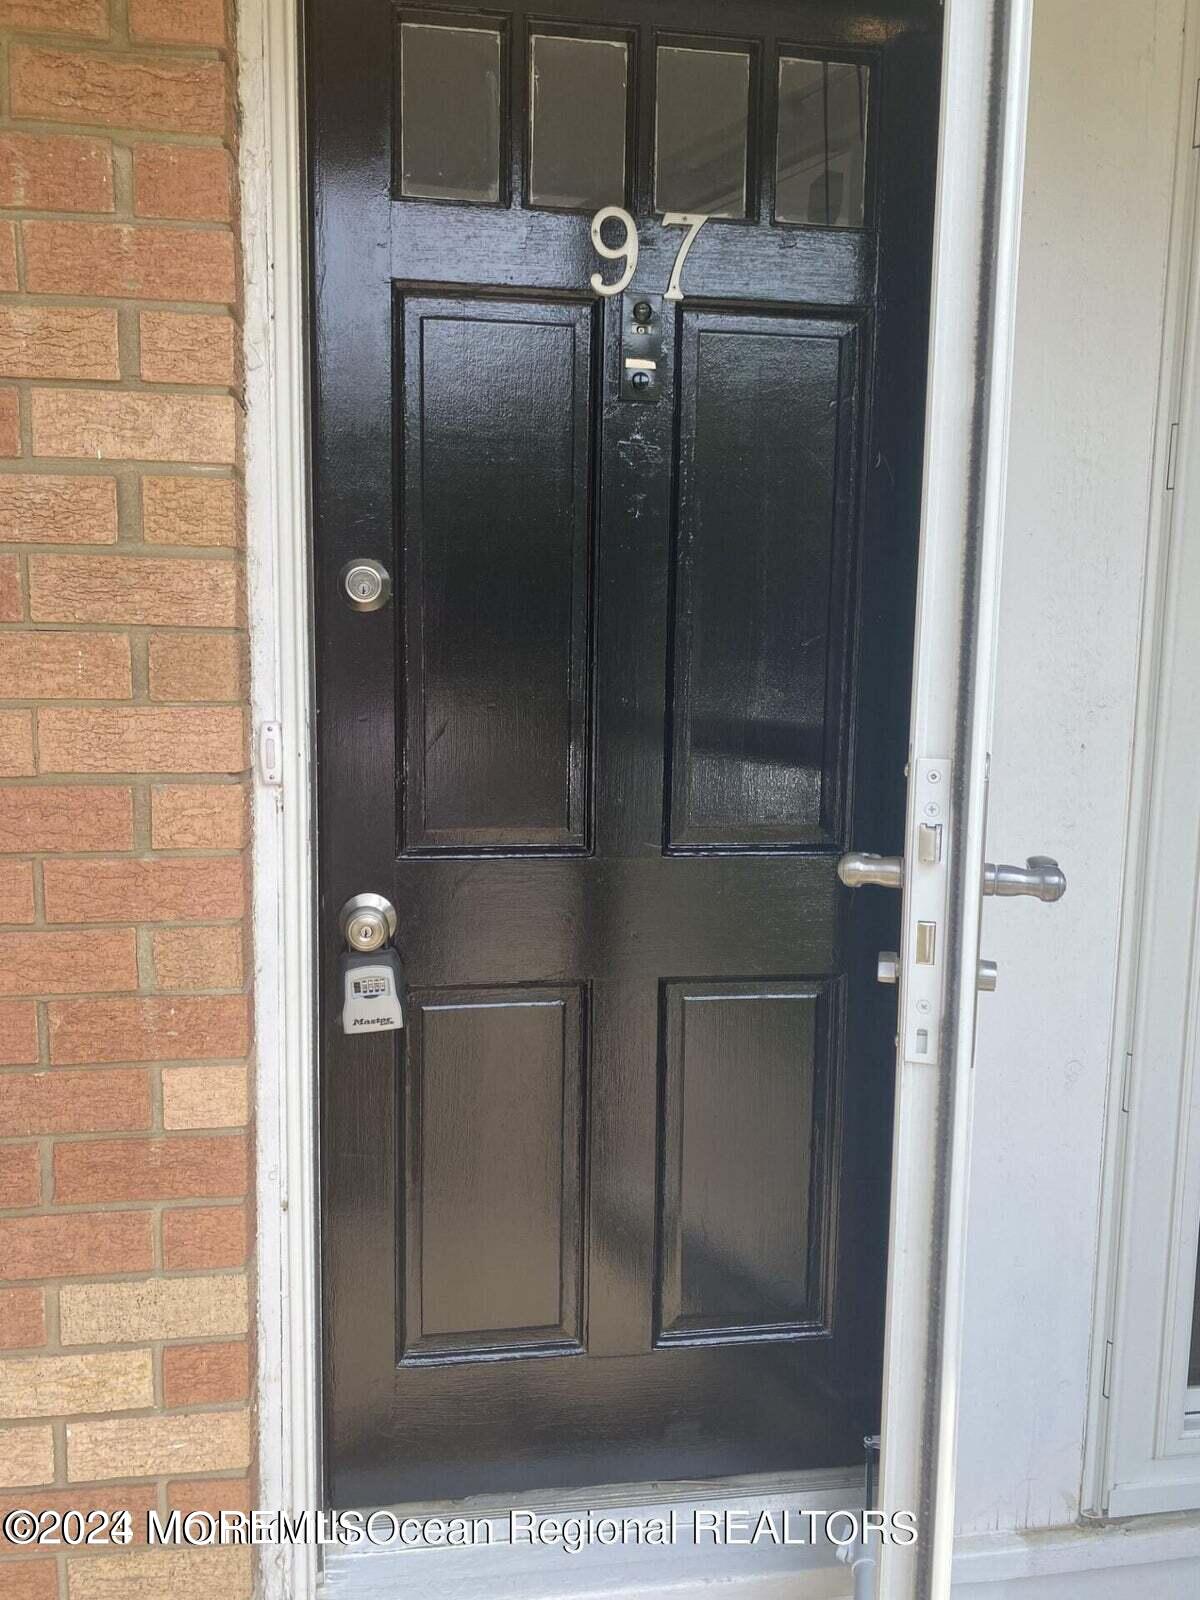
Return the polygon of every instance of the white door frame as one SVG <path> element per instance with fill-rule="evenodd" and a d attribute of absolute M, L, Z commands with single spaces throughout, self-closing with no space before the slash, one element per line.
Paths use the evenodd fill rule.
<path fill-rule="evenodd" d="M 242 240 L 244 269 L 245 447 L 248 591 L 251 642 L 254 779 L 253 915 L 256 1088 L 255 1109 L 258 1506 L 297 1511 L 321 1505 L 320 1326 L 317 1171 L 314 797 L 312 777 L 312 608 L 310 584 L 307 368 L 300 0 L 240 0 L 237 8 Z M 317 1547 L 300 1544 L 263 1550 L 258 1576 L 262 1600 L 313 1600 L 317 1579 Z M 264 739 L 274 732 L 276 743 L 267 766 Z"/>
<path fill-rule="evenodd" d="M 937 1600 L 949 1594 L 956 1409 L 982 853 L 1032 0 L 946 0 L 941 142 L 911 758 L 950 761 L 941 1052 L 937 1067 L 899 1052 L 885 1374 L 881 1505 L 920 1513 L 922 1537 L 914 1552 L 893 1546 L 883 1554 L 879 1600 Z M 238 34 L 247 411 L 246 478 L 255 750 L 254 935 L 255 939 L 258 1504 L 293 1511 L 321 1505 L 320 1306 L 317 1239 L 315 892 L 306 378 L 306 324 L 299 0 L 240 0 Z M 317 1550 L 298 1545 L 269 1551 L 260 1570 L 264 1600 L 313 1600 Z M 916 999 L 908 977 L 909 918 L 899 1000 L 904 1024 Z M 912 784 L 907 836 L 919 825 Z"/>

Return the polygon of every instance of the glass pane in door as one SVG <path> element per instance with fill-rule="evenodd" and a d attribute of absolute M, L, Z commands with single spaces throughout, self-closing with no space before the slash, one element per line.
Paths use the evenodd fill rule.
<path fill-rule="evenodd" d="M 625 204 L 628 48 L 624 42 L 535 34 L 531 41 L 530 88 L 531 147 L 530 203 L 535 206 L 592 212 L 606 205 Z"/>
<path fill-rule="evenodd" d="M 496 29 L 403 23 L 401 29 L 400 135 L 401 155 L 400 191 L 405 197 L 495 203 L 500 199 L 501 39 Z"/>
<path fill-rule="evenodd" d="M 655 205 L 658 212 L 697 213 L 718 217 L 741 218 L 746 215 L 750 58 L 747 53 L 664 46 L 657 51 L 657 95 L 655 161 Z"/>
<path fill-rule="evenodd" d="M 865 175 L 868 68 L 856 64 L 781 57 L 779 69 L 779 101 L 775 215 L 777 221 L 835 227 L 863 227 L 865 218 Z"/>

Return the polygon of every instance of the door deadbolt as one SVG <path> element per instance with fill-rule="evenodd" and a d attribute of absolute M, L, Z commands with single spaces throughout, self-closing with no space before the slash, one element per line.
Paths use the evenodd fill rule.
<path fill-rule="evenodd" d="M 383 896 L 367 893 L 352 896 L 342 908 L 339 920 L 342 934 L 349 948 L 361 953 L 370 953 L 382 949 L 394 937 L 397 925 L 397 916 L 394 906 Z"/>
<path fill-rule="evenodd" d="M 390 599 L 392 588 L 390 574 L 380 563 L 371 559 L 362 558 L 351 562 L 342 571 L 342 583 L 344 592 L 351 606 L 358 611 L 369 612 L 382 608 Z"/>

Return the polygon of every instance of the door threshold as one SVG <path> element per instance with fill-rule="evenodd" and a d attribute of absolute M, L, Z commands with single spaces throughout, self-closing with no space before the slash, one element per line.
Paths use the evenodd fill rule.
<path fill-rule="evenodd" d="M 840 1493 L 839 1505 L 854 1505 L 864 1485 L 863 1467 L 836 1467 L 785 1473 L 747 1474 L 725 1478 L 654 1480 L 566 1489 L 543 1489 L 523 1491 L 505 1496 L 479 1495 L 450 1500 L 405 1503 L 387 1508 L 402 1517 L 442 1515 L 476 1517 L 504 1514 L 513 1509 L 534 1507 L 547 1514 L 578 1512 L 582 1510 L 678 1505 L 685 1502 L 704 1506 L 755 1497 L 765 1503 L 787 1498 L 791 1504 L 817 1505 L 815 1497 Z"/>
<path fill-rule="evenodd" d="M 443 1600 L 701 1600 L 718 1584 L 728 1600 L 839 1600 L 852 1592 L 851 1576 L 823 1532 L 823 1518 L 835 1511 L 862 1508 L 863 1473 L 842 1470 L 719 1482 L 649 1484 L 515 1497 L 498 1508 L 494 1499 L 394 1508 L 395 1518 L 458 1517 L 472 1521 L 471 1542 L 452 1546 L 421 1539 L 327 1548 L 318 1592 L 321 1600 L 423 1600 L 434 1592 Z M 554 1540 L 531 1539 L 526 1524 L 519 1521 L 514 1539 L 510 1511 L 534 1518 L 576 1519 L 594 1527 L 602 1519 L 622 1530 L 613 1543 L 595 1532 L 571 1552 Z M 789 1543 L 767 1535 L 749 1542 L 761 1513 L 771 1513 L 777 1529 L 788 1528 Z M 656 1522 L 668 1528 L 665 1543 L 641 1532 Z M 817 1513 L 816 1527 L 799 1514 Z"/>
<path fill-rule="evenodd" d="M 494 1585 L 479 1572 L 461 1578 L 438 1575 L 436 1591 L 426 1587 L 427 1578 L 399 1581 L 394 1574 L 355 1572 L 352 1585 L 345 1574 L 323 1577 L 318 1583 L 317 1600 L 428 1600 L 436 1592 L 439 1600 L 546 1600 L 613 1600 L 714 1600 L 719 1593 L 719 1600 L 853 1600 L 853 1581 L 844 1566 L 764 1578 L 723 1579 L 719 1574 L 680 1583 L 649 1578 L 628 1586 L 580 1587 L 569 1571 L 556 1589 L 531 1591 L 518 1580 L 502 1588 L 498 1577 Z"/>

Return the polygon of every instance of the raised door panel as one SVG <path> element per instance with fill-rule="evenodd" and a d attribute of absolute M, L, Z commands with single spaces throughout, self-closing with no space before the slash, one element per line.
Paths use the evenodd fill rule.
<path fill-rule="evenodd" d="M 572 988 L 445 992 L 420 996 L 412 1006 L 407 1040 L 403 1196 L 405 1231 L 402 1283 L 403 1359 L 442 1360 L 581 1348 L 583 1008 L 580 992 Z"/>
<path fill-rule="evenodd" d="M 826 1333 L 824 1322 L 828 1263 L 835 1039 L 829 983 L 787 982 L 696 983 L 675 981 L 664 985 L 659 1343 L 785 1338 Z"/>
<path fill-rule="evenodd" d="M 592 525 L 590 440 L 593 307 L 589 306 L 406 297 L 402 302 L 403 639 L 403 777 L 401 845 L 404 851 L 583 850 L 588 834 L 589 575 Z"/>
<path fill-rule="evenodd" d="M 668 847 L 784 848 L 835 842 L 840 834 L 845 785 L 845 717 L 853 470 L 856 442 L 858 335 L 855 325 L 797 317 L 685 311 L 682 318 L 679 490 L 673 625 L 674 661 Z"/>

